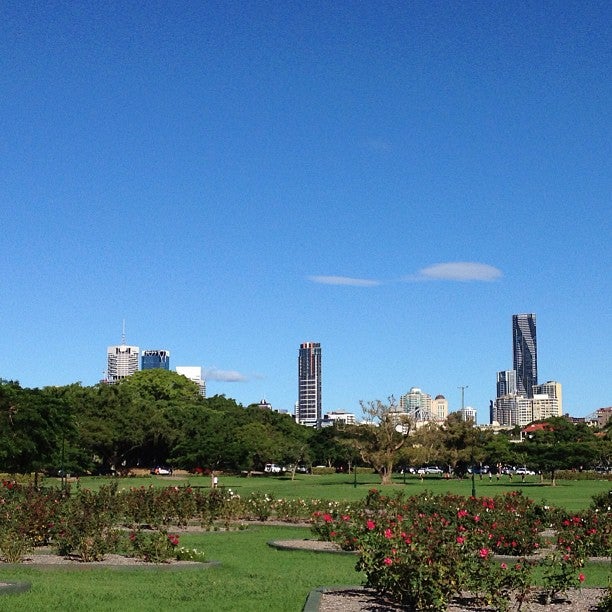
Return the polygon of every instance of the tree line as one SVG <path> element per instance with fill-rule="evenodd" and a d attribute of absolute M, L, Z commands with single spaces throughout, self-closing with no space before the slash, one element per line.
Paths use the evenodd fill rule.
<path fill-rule="evenodd" d="M 261 470 L 266 463 L 317 465 L 348 469 L 355 465 L 371 465 L 386 482 L 398 466 L 442 465 L 460 473 L 472 465 L 529 465 L 538 470 L 585 469 L 612 465 L 612 427 L 596 430 L 584 424 L 575 425 L 564 419 L 549 419 L 546 425 L 519 444 L 515 443 L 519 431 L 494 435 L 473 426 L 452 413 L 443 426 L 431 424 L 417 429 L 406 419 L 398 422 L 393 401 L 364 403 L 361 407 L 370 424 L 356 426 L 344 425 L 318 429 L 301 426 L 289 415 L 278 413 L 255 404 L 245 407 L 222 395 L 203 399 L 196 384 L 174 372 L 159 369 L 140 371 L 117 384 L 86 386 L 77 383 L 65 386 L 23 389 L 16 381 L 0 380 L 0 471 L 10 473 L 104 473 L 128 471 L 134 467 L 150 468 L 160 465 L 171 465 L 176 468 L 221 471 Z"/>

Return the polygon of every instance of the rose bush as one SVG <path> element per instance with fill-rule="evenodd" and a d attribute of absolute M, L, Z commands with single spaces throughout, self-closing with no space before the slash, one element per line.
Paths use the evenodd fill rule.
<path fill-rule="evenodd" d="M 179 543 L 179 535 L 168 533 L 164 530 L 156 530 L 152 531 L 140 530 L 129 532 L 128 536 L 131 555 L 146 562 L 155 563 L 166 563 L 173 559 L 177 558 L 177 551 Z"/>
<path fill-rule="evenodd" d="M 390 498 L 373 489 L 361 504 L 356 504 L 344 513 L 316 511 L 312 516 L 313 531 L 317 537 L 338 543 L 342 548 L 357 550 L 360 555 L 357 568 L 365 573 L 367 585 L 405 606 L 421 610 L 444 610 L 452 596 L 464 590 L 470 591 L 484 605 L 492 606 L 497 610 L 506 610 L 511 594 L 520 606 L 529 592 L 534 567 L 542 564 L 545 587 L 550 597 L 579 584 L 585 577 L 577 570 L 582 566 L 585 554 L 594 550 L 593 537 L 600 532 L 602 517 L 589 511 L 572 519 L 566 527 L 572 528 L 571 536 L 561 531 L 556 545 L 562 554 L 526 559 L 541 549 L 542 511 L 533 502 L 516 492 L 491 498 L 469 498 L 452 495 L 433 495 L 427 492 L 406 499 L 401 493 Z M 510 555 L 510 562 L 500 561 L 495 555 Z M 573 538 L 574 544 L 570 549 L 568 537 Z"/>

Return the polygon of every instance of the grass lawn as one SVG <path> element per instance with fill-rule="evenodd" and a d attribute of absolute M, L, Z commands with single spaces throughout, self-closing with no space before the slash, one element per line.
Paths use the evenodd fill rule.
<path fill-rule="evenodd" d="M 217 532 L 181 536 L 181 544 L 205 551 L 209 559 L 221 562 L 221 566 L 204 569 L 173 569 L 167 566 L 140 569 L 40 568 L 13 566 L 3 568 L 0 580 L 24 580 L 32 583 L 32 589 L 24 594 L 0 596 L 0 609 L 7 611 L 117 612 L 130 611 L 258 611 L 300 612 L 310 591 L 321 586 L 359 584 L 361 579 L 355 569 L 356 557 L 300 551 L 280 551 L 266 545 L 269 540 L 304 538 L 310 537 L 310 529 L 286 527 L 253 527 L 243 531 Z"/>
<path fill-rule="evenodd" d="M 321 586 L 360 584 L 362 577 L 354 570 L 356 557 L 301 551 L 279 551 L 266 545 L 271 540 L 305 538 L 311 536 L 307 528 L 255 526 L 243 531 L 182 535 L 180 544 L 205 551 L 210 559 L 222 562 L 219 567 L 179 569 L 166 566 L 140 568 L 98 569 L 87 567 L 47 567 L 7 566 L 2 569 L 2 580 L 24 580 L 32 583 L 32 589 L 24 594 L 1 596 L 0 609 L 10 612 L 52 611 L 71 612 L 175 611 L 212 612 L 222 611 L 275 612 L 300 612 L 310 591 Z M 586 578 L 584 586 L 605 586 L 610 576 L 610 564 L 588 564 L 584 571 Z"/>
<path fill-rule="evenodd" d="M 293 481 L 288 477 L 262 476 L 255 477 L 219 476 L 219 485 L 230 488 L 241 495 L 246 495 L 255 490 L 267 492 L 278 498 L 295 498 L 341 500 L 353 501 L 364 498 L 370 488 L 377 487 L 389 494 L 402 490 L 408 495 L 417 494 L 425 490 L 438 494 L 447 492 L 469 496 L 472 489 L 471 478 L 446 480 L 440 476 L 432 475 L 422 479 L 412 474 L 405 479 L 400 475 L 396 475 L 393 486 L 381 487 L 379 477 L 374 474 L 358 474 L 356 486 L 352 475 L 337 474 L 327 475 L 304 475 L 298 474 Z M 490 481 L 486 475 L 482 480 L 475 478 L 476 495 L 481 496 L 492 496 L 518 489 L 528 497 L 538 502 L 571 510 L 579 510 L 588 507 L 594 494 L 612 490 L 612 482 L 603 480 L 558 480 L 554 488 L 548 481 L 540 482 L 539 476 L 530 476 L 523 482 L 515 477 L 511 482 L 506 475 L 498 481 L 494 478 Z M 188 484 L 210 488 L 210 477 L 188 476 L 156 476 L 119 479 L 120 488 L 147 486 L 184 486 Z M 110 479 L 85 477 L 80 480 L 81 486 L 95 489 Z"/>

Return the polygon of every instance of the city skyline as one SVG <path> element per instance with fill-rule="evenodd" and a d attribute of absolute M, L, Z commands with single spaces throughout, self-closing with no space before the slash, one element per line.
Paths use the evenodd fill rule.
<path fill-rule="evenodd" d="M 580 417 L 612 404 L 608 382 L 612 360 L 610 160 L 611 34 L 612 5 L 595 0 L 542 3 L 435 2 L 332 4 L 318 0 L 310 2 L 106 4 L 85 0 L 74 4 L 8 3 L 1 7 L 0 64 L 4 77 L 0 176 L 4 234 L 0 252 L 3 274 L 0 295 L 0 376 L 30 387 L 98 382 L 104 374 L 104 347 L 118 345 L 117 322 L 128 321 L 130 345 L 171 350 L 173 364 L 202 364 L 209 396 L 222 393 L 245 405 L 265 398 L 276 408 L 292 412 L 296 399 L 296 347 L 313 338 L 325 349 L 323 411 L 359 412 L 359 402 L 403 396 L 413 386 L 448 399 L 450 412 L 460 408 L 461 391 L 484 423 L 496 391 L 496 373 L 513 367 L 508 325 L 513 313 L 537 313 L 538 377 L 562 382 L 564 411 Z"/>

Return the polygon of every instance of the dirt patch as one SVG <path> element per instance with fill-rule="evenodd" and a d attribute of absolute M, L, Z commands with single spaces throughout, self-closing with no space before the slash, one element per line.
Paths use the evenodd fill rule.
<path fill-rule="evenodd" d="M 320 612 L 395 612 L 407 609 L 392 603 L 376 594 L 373 590 L 355 587 L 337 590 L 323 590 L 316 610 Z M 541 599 L 541 592 L 536 590 L 531 593 L 528 601 L 523 604 L 522 610 L 532 612 L 593 612 L 605 593 L 605 589 L 592 588 L 570 589 L 563 598 L 559 598 L 548 605 L 544 604 Z M 468 593 L 462 596 L 454 598 L 448 607 L 446 612 L 491 612 L 493 608 L 480 605 Z M 516 602 L 511 602 L 509 610 L 517 610 Z"/>

